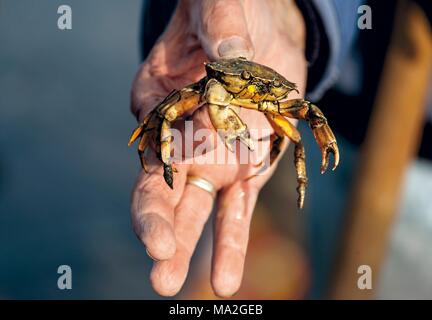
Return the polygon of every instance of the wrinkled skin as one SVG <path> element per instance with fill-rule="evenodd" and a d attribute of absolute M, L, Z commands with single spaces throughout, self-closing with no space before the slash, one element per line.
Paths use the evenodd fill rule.
<path fill-rule="evenodd" d="M 188 272 L 190 259 L 212 208 L 214 200 L 206 191 L 185 183 L 187 175 L 197 175 L 211 181 L 219 192 L 215 222 L 211 280 L 215 293 L 222 297 L 232 296 L 241 284 L 251 218 L 259 191 L 270 177 L 277 165 L 272 166 L 263 174 L 253 179 L 245 180 L 254 171 L 253 165 L 196 165 L 176 164 L 176 172 L 172 191 L 163 179 L 163 169 L 154 152 L 150 152 L 147 161 L 148 173 L 141 171 L 133 191 L 131 209 L 134 230 L 145 246 L 149 255 L 155 260 L 150 277 L 151 284 L 156 292 L 165 296 L 175 295 L 181 288 Z M 304 94 L 307 65 L 304 56 L 305 32 L 303 18 L 291 1 L 267 0 L 260 1 L 250 0 L 203 0 L 199 1 L 181 1 L 168 27 L 138 71 L 132 89 L 132 111 L 140 122 L 174 89 L 179 89 L 197 81 L 205 76 L 203 65 L 205 61 L 242 56 L 277 70 L 284 77 L 297 84 L 298 94 L 292 91 L 291 98 L 301 98 Z M 241 109 L 239 116 L 251 128 L 272 129 L 264 114 L 253 110 Z M 193 113 L 194 126 L 213 128 L 208 112 L 208 107 L 204 106 Z M 226 148 L 223 142 L 215 148 Z M 253 137 L 256 142 L 259 137 Z"/>

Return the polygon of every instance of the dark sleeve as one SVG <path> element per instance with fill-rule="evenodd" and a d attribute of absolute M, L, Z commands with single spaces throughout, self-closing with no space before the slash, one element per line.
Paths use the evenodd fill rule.
<path fill-rule="evenodd" d="M 143 2 L 141 26 L 141 57 L 143 61 L 147 56 L 159 37 L 163 32 L 168 24 L 174 12 L 177 2 L 176 0 L 144 0 Z"/>
<path fill-rule="evenodd" d="M 313 87 L 308 86 L 308 90 L 307 94 L 308 98 L 317 101 L 337 80 L 341 69 L 348 56 L 350 50 L 358 33 L 357 20 L 359 16 L 358 9 L 364 2 L 364 0 L 306 0 L 312 4 L 319 18 L 318 21 L 321 39 L 327 39 L 327 43 L 328 53 L 322 74 L 319 75 L 319 79 Z M 319 51 L 317 56 L 321 56 L 321 51 Z M 319 43 L 323 46 L 323 40 Z"/>

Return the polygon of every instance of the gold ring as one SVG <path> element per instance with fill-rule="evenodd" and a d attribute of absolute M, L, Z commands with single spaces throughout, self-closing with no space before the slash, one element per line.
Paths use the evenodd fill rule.
<path fill-rule="evenodd" d="M 206 191 L 214 198 L 216 197 L 217 193 L 217 191 L 213 184 L 211 183 L 207 180 L 203 178 L 196 176 L 187 176 L 187 180 L 186 182 L 187 184 L 191 184 L 197 187 Z"/>

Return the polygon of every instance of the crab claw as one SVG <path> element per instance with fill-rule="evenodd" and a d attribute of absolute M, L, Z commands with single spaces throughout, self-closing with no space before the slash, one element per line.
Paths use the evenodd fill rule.
<path fill-rule="evenodd" d="M 250 151 L 253 151 L 254 149 L 254 145 L 253 141 L 250 137 L 250 134 L 248 130 L 247 129 L 238 135 L 238 139 L 246 146 L 247 146 Z"/>
<path fill-rule="evenodd" d="M 254 145 L 253 141 L 250 137 L 250 132 L 246 129 L 240 132 L 233 132 L 223 133 L 224 143 L 227 148 L 230 152 L 234 152 L 234 150 L 233 145 L 236 140 L 240 140 L 244 145 L 248 147 L 249 150 L 253 151 L 254 149 Z"/>
<path fill-rule="evenodd" d="M 322 157 L 321 170 L 322 175 L 327 169 L 329 162 L 329 156 L 332 152 L 334 156 L 334 164 L 332 170 L 335 170 L 339 163 L 339 150 L 337 144 L 336 139 L 332 131 L 329 126 L 325 123 L 320 126 L 313 129 L 313 133 L 316 140 L 320 148 Z"/>
<path fill-rule="evenodd" d="M 224 138 L 224 143 L 226 147 L 230 152 L 234 153 L 234 150 L 233 145 L 236 139 L 237 138 L 227 135 L 225 135 Z"/>
<path fill-rule="evenodd" d="M 321 168 L 321 174 L 323 174 L 327 169 L 329 162 L 329 157 L 330 153 L 332 153 L 334 157 L 334 164 L 332 170 L 335 170 L 339 163 L 339 151 L 336 142 L 334 142 L 323 148 L 321 148 L 322 159 Z"/>

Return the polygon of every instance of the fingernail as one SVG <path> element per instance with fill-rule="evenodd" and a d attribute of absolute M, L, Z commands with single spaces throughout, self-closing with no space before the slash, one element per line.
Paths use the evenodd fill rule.
<path fill-rule="evenodd" d="M 248 46 L 246 42 L 243 38 L 236 36 L 227 39 L 221 42 L 218 48 L 218 52 L 221 58 L 229 58 L 244 57 L 251 60 L 253 54 L 251 50 Z"/>

